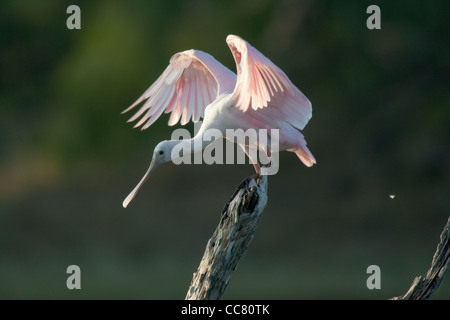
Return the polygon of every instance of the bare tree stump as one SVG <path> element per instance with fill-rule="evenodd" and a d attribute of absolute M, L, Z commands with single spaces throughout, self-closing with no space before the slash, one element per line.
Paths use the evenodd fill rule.
<path fill-rule="evenodd" d="M 223 296 L 232 274 L 235 269 L 240 258 L 245 252 L 255 233 L 259 219 L 267 203 L 267 176 L 246 178 L 238 187 L 228 203 L 224 207 L 219 224 L 216 229 L 212 237 L 208 241 L 204 254 L 197 271 L 195 272 L 186 296 L 185 300 L 218 300 Z"/>
<path fill-rule="evenodd" d="M 431 266 L 424 278 L 422 276 L 416 277 L 407 293 L 402 296 L 391 298 L 393 300 L 422 300 L 429 299 L 432 293 L 438 288 L 441 283 L 449 265 L 450 257 L 450 218 L 449 218 L 440 236 L 440 242 L 438 245 L 432 260 Z"/>

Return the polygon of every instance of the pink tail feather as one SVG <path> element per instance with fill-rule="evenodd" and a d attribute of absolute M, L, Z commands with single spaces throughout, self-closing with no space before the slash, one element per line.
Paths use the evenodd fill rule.
<path fill-rule="evenodd" d="M 306 146 L 305 146 L 298 149 L 293 150 L 295 153 L 299 158 L 306 166 L 310 167 L 315 164 L 316 164 L 316 161 L 314 157 Z"/>
<path fill-rule="evenodd" d="M 310 167 L 317 163 L 314 157 L 306 145 L 306 141 L 304 139 L 303 135 L 300 137 L 302 138 L 299 142 L 299 148 L 288 150 L 294 152 L 303 163 L 308 167 Z"/>

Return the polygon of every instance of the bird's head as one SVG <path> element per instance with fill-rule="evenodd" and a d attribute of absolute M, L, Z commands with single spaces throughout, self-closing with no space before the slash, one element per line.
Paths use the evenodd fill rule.
<path fill-rule="evenodd" d="M 174 145 L 173 141 L 164 140 L 159 143 L 158 144 L 154 149 L 152 163 L 154 163 L 155 168 L 159 165 L 163 163 L 165 163 L 171 161 L 171 153 Z"/>
<path fill-rule="evenodd" d="M 171 155 L 173 147 L 180 141 L 170 141 L 166 140 L 160 142 L 155 148 L 153 153 L 153 157 L 151 162 L 147 171 L 139 183 L 127 197 L 123 202 L 123 206 L 125 209 L 133 199 L 138 191 L 147 179 L 156 168 L 160 165 L 167 162 L 171 161 Z"/>

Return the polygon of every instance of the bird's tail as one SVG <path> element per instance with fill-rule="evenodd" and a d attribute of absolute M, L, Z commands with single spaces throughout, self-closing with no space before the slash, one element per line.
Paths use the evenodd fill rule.
<path fill-rule="evenodd" d="M 317 163 L 314 157 L 308 148 L 307 148 L 305 139 L 304 138 L 302 134 L 299 144 L 298 148 L 288 150 L 294 152 L 303 163 L 308 167 L 310 167 Z"/>

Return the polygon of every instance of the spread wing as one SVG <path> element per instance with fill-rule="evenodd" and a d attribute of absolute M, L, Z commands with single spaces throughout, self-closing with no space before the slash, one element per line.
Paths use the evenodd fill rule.
<path fill-rule="evenodd" d="M 162 113 L 171 113 L 168 125 L 172 126 L 176 124 L 181 120 L 181 125 L 184 125 L 190 121 L 196 122 L 203 117 L 205 108 L 221 94 L 227 92 L 232 92 L 236 81 L 236 75 L 208 54 L 198 50 L 188 50 L 175 54 L 170 60 L 170 64 L 161 75 L 132 105 L 121 113 L 125 113 L 133 109 L 144 101 L 146 101 L 138 110 L 127 122 L 132 122 L 141 117 L 134 127 L 138 127 L 142 125 L 142 130 L 146 129 L 160 117 Z"/>
<path fill-rule="evenodd" d="M 312 107 L 310 101 L 303 94 L 289 79 L 284 72 L 261 53 L 240 37 L 233 35 L 229 35 L 226 40 L 230 48 L 235 60 L 237 68 L 237 79 L 235 88 L 233 94 L 237 107 L 244 112 L 248 112 L 257 117 L 273 121 L 285 121 L 289 123 L 294 127 L 300 130 L 304 128 L 312 116 Z"/>

